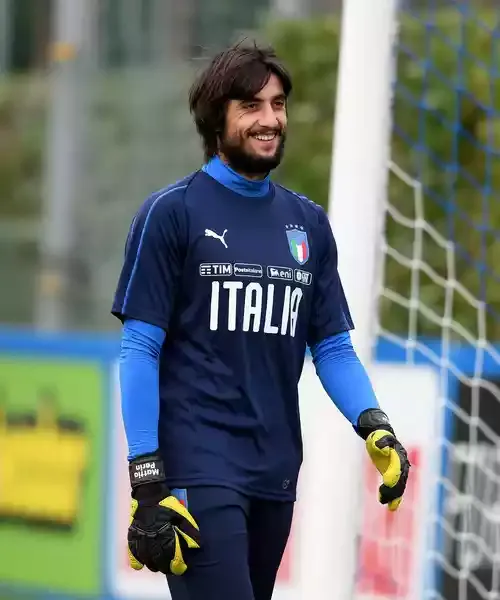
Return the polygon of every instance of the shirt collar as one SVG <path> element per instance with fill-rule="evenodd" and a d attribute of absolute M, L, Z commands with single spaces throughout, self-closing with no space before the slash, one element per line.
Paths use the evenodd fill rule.
<path fill-rule="evenodd" d="M 236 172 L 227 165 L 217 155 L 203 166 L 202 170 L 227 188 L 241 195 L 246 196 L 261 197 L 267 195 L 270 189 L 270 179 L 269 175 L 265 178 L 261 180 L 250 180 Z"/>

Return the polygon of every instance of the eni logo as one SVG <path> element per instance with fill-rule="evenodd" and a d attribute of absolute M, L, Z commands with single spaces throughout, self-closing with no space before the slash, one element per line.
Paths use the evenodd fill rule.
<path fill-rule="evenodd" d="M 57 527 L 72 528 L 77 522 L 84 482 L 84 475 L 89 462 L 90 445 L 83 423 L 76 419 L 59 413 L 54 393 L 50 390 L 40 390 L 35 411 L 7 410 L 5 403 L 0 400 L 0 520 L 12 520 Z"/>

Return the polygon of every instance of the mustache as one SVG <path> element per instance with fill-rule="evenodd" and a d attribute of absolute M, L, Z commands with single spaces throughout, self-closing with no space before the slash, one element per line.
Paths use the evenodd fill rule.
<path fill-rule="evenodd" d="M 271 128 L 255 130 L 250 130 L 247 135 L 250 136 L 257 135 L 261 135 L 274 134 L 282 136 L 284 131 L 284 127 L 278 127 L 274 128 Z"/>

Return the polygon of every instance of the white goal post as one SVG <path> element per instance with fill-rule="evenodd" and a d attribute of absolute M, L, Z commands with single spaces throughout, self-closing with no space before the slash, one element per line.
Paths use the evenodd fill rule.
<path fill-rule="evenodd" d="M 376 310 L 376 281 L 380 255 L 379 244 L 383 222 L 383 197 L 387 186 L 391 116 L 391 94 L 394 68 L 393 52 L 397 33 L 397 0 L 344 0 L 341 27 L 341 37 L 330 183 L 329 215 L 338 247 L 339 270 L 355 325 L 352 335 L 355 349 L 370 373 L 374 329 L 373 316 Z M 356 505 L 362 485 L 362 446 L 352 431 L 347 429 L 341 437 L 332 437 L 332 456 L 339 453 L 355 463 L 330 476 L 328 495 L 331 501 L 330 518 L 332 551 L 316 559 L 324 562 L 321 568 L 322 582 L 315 591 L 315 600 L 348 600 L 352 599 L 356 565 L 356 546 L 360 515 Z M 338 499 L 340 489 L 350 500 Z"/>

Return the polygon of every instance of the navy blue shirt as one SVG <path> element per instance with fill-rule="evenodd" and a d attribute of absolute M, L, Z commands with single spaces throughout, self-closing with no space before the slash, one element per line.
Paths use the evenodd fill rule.
<path fill-rule="evenodd" d="M 112 311 L 120 320 L 136 319 L 161 327 L 167 332 L 160 359 L 160 397 L 159 442 L 166 469 L 168 483 L 172 488 L 199 485 L 223 485 L 261 498 L 294 500 L 302 450 L 297 388 L 307 346 L 354 327 L 337 272 L 337 250 L 327 216 L 320 206 L 270 181 L 248 182 L 217 161 L 148 199 L 135 216 L 127 239 L 125 258 Z"/>

